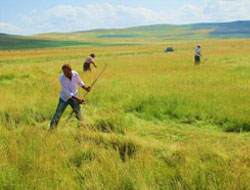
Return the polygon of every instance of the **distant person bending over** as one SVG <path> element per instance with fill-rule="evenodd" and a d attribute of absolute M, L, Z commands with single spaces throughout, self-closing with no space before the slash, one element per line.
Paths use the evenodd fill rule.
<path fill-rule="evenodd" d="M 201 51 L 201 46 L 199 45 L 198 44 L 195 50 L 195 65 L 199 65 L 200 63 L 200 57 L 202 56 Z"/>
<path fill-rule="evenodd" d="M 90 56 L 85 60 L 83 68 L 84 72 L 89 71 L 91 71 L 91 66 L 89 65 L 93 64 L 96 69 L 97 65 L 95 63 L 95 59 L 94 61 L 95 55 L 96 54 L 90 54 Z"/>
<path fill-rule="evenodd" d="M 83 82 L 80 78 L 77 72 L 73 71 L 70 65 L 66 64 L 62 66 L 62 69 L 63 73 L 60 77 L 60 82 L 62 87 L 60 93 L 60 97 L 59 102 L 57 106 L 56 112 L 53 117 L 50 124 L 50 129 L 53 129 L 58 125 L 60 118 L 68 105 L 70 105 L 72 108 L 78 120 L 81 120 L 81 112 L 80 105 L 85 101 L 82 99 L 78 98 L 77 91 L 78 93 L 77 86 L 78 85 L 82 88 L 88 92 L 91 90 L 91 87 L 85 87 L 84 83 Z"/>

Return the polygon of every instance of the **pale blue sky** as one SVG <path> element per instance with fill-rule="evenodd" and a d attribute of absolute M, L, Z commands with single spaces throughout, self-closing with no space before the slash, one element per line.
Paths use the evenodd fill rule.
<path fill-rule="evenodd" d="M 1 2 L 0 11 L 0 33 L 6 33 L 27 35 L 50 32 L 68 32 L 82 30 L 86 30 L 98 28 L 120 28 L 140 25 L 157 24 L 183 24 L 201 22 L 219 22 L 239 20 L 250 20 L 250 0 L 178 0 L 174 1 L 164 0 L 6 0 Z"/>

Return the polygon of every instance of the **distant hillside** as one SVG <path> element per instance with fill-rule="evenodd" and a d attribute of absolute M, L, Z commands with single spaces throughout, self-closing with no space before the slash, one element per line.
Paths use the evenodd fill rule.
<path fill-rule="evenodd" d="M 131 32 L 126 34 L 132 36 L 136 34 L 143 34 L 147 36 L 160 37 L 165 37 L 178 36 L 183 35 L 184 38 L 189 36 L 198 37 L 217 37 L 226 38 L 243 37 L 249 38 L 250 36 L 250 21 L 235 21 L 237 22 L 221 23 L 202 23 L 198 24 L 180 25 L 159 25 L 143 26 L 135 27 L 124 29 L 113 31 L 114 32 Z"/>
<path fill-rule="evenodd" d="M 36 37 L 48 38 L 57 39 L 61 39 L 82 40 L 92 38 L 102 39 L 109 38 L 113 38 L 117 39 L 121 38 L 155 38 L 178 39 L 190 39 L 213 38 L 250 38 L 250 21 L 235 21 L 237 22 L 219 23 L 202 23 L 198 24 L 178 25 L 170 25 L 166 24 L 158 25 L 140 26 L 121 29 L 99 29 L 87 31 L 81 31 L 69 33 L 61 33 L 49 34 L 37 35 Z"/>
<path fill-rule="evenodd" d="M 28 49 L 39 48 L 58 47 L 86 45 L 91 46 L 111 46 L 134 45 L 153 42 L 153 40 L 157 40 L 159 42 L 166 39 L 178 40 L 193 39 L 222 38 L 250 38 L 250 21 L 235 21 L 237 22 L 219 23 L 205 23 L 182 25 L 171 25 L 165 24 L 133 27 L 121 29 L 99 29 L 87 31 L 81 31 L 69 33 L 53 33 L 43 34 L 26 37 L 8 35 L 4 34 L 0 34 L 0 50 L 17 49 Z M 150 42 L 146 40 L 150 38 Z"/>
<path fill-rule="evenodd" d="M 179 25 L 157 25 L 145 26 L 135 27 L 117 30 L 108 30 L 105 32 L 112 32 L 115 34 L 105 35 L 101 35 L 98 37 L 119 37 L 119 33 L 122 37 L 122 34 L 132 37 L 138 37 L 141 35 L 147 37 L 162 37 L 171 38 L 171 37 L 191 38 L 189 37 L 198 38 L 204 37 L 211 38 L 215 37 L 226 38 L 250 38 L 250 21 L 235 21 L 237 22 L 223 23 L 203 23 L 199 24 Z"/>
<path fill-rule="evenodd" d="M 249 38 L 250 36 L 250 21 L 235 21 L 237 22 L 223 23 L 212 23 L 198 24 L 190 25 L 192 30 L 211 29 L 213 30 L 208 34 L 212 37 L 224 37 L 231 38 L 236 37 Z"/>
<path fill-rule="evenodd" d="M 35 49 L 48 48 L 67 47 L 78 46 L 91 47 L 95 47 L 116 46 L 125 46 L 138 45 L 135 43 L 125 43 L 123 42 L 115 43 L 96 41 L 91 41 L 90 38 L 87 40 L 82 40 L 79 38 L 72 38 L 70 34 L 65 36 L 61 34 L 46 34 L 42 35 L 25 37 L 26 36 L 19 36 L 3 34 L 0 34 L 0 51 L 3 50 L 18 50 Z"/>
<path fill-rule="evenodd" d="M 35 39 L 31 37 L 15 36 L 14 35 L 0 34 L 0 50 L 12 50 L 31 49 L 45 48 L 58 47 L 72 46 L 79 45 L 87 45 L 91 43 L 85 42 L 87 43 L 75 41 L 61 41 L 49 40 L 39 39 Z"/>

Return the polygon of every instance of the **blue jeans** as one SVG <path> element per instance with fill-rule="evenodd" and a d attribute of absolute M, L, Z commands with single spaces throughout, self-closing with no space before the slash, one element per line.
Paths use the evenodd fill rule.
<path fill-rule="evenodd" d="M 72 108 L 75 114 L 77 119 L 80 120 L 82 119 L 81 114 L 81 109 L 79 104 L 74 100 L 72 98 L 66 101 L 67 102 L 63 101 L 60 97 L 59 102 L 57 106 L 56 112 L 53 117 L 50 124 L 50 128 L 53 129 L 57 126 L 62 115 L 68 105 L 70 105 Z"/>

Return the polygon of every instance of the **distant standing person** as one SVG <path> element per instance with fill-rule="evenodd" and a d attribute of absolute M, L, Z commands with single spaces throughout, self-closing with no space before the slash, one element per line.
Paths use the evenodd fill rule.
<path fill-rule="evenodd" d="M 77 72 L 73 71 L 70 65 L 66 64 L 62 66 L 62 69 L 63 73 L 60 77 L 61 88 L 59 102 L 57 106 L 56 112 L 53 117 L 50 124 L 50 129 L 53 129 L 58 125 L 60 118 L 68 105 L 70 105 L 75 113 L 77 119 L 81 121 L 81 112 L 80 105 L 85 101 L 82 99 L 78 98 L 77 91 L 78 93 L 77 86 L 77 85 L 88 92 L 91 90 L 91 87 L 85 87 L 84 83 L 83 82 Z"/>
<path fill-rule="evenodd" d="M 199 65 L 200 63 L 200 57 L 202 56 L 201 53 L 201 47 L 202 46 L 198 45 L 197 46 L 195 49 L 195 65 Z"/>
<path fill-rule="evenodd" d="M 91 55 L 85 60 L 83 67 L 84 72 L 89 71 L 91 71 L 91 64 L 93 64 L 96 69 L 97 65 L 95 63 L 95 59 L 94 61 L 95 55 L 96 54 L 91 53 L 93 54 L 89 54 Z"/>

